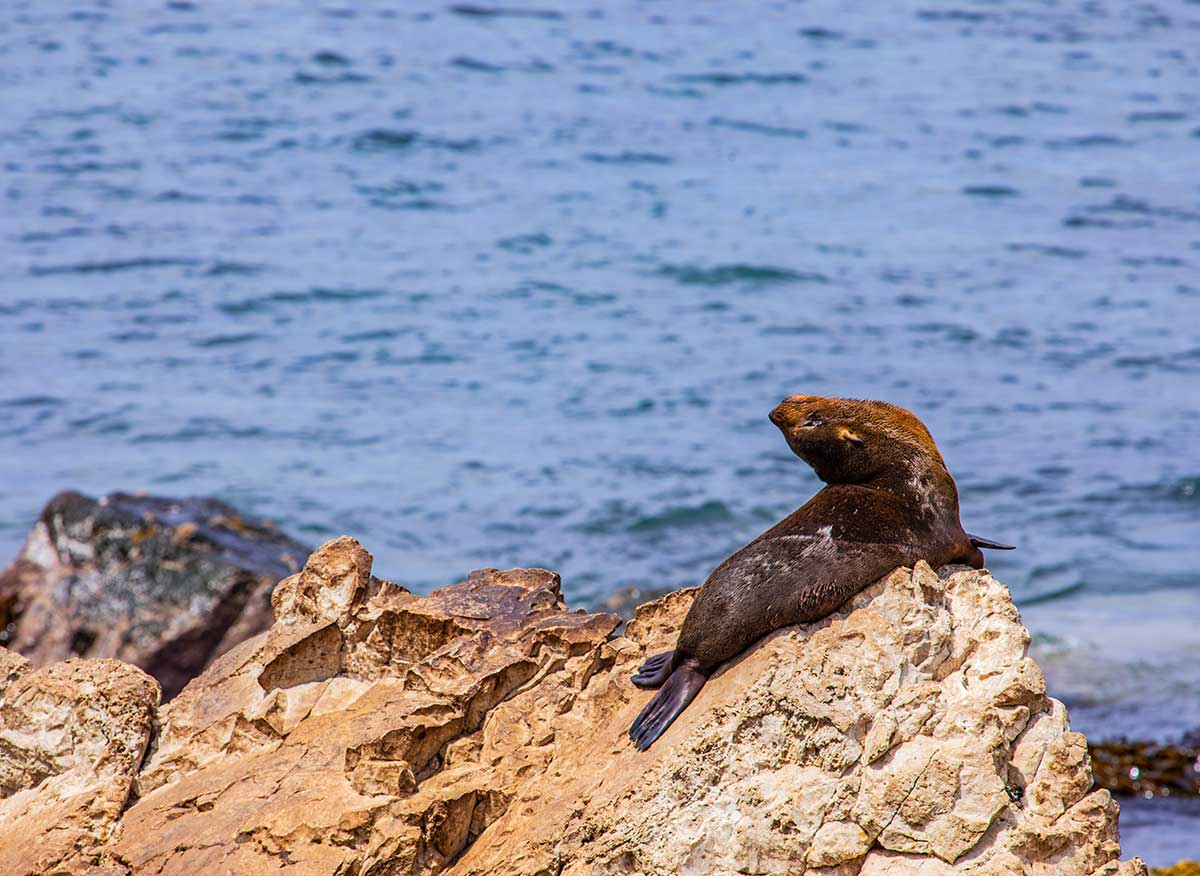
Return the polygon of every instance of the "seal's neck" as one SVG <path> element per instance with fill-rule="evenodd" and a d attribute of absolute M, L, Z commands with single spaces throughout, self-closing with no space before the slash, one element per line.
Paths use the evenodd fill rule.
<path fill-rule="evenodd" d="M 891 466 L 871 479 L 866 485 L 892 493 L 900 498 L 912 509 L 917 520 L 932 527 L 941 527 L 951 523 L 956 527 L 959 519 L 959 508 L 957 490 L 953 479 L 941 461 L 917 457 L 908 459 L 905 464 Z"/>

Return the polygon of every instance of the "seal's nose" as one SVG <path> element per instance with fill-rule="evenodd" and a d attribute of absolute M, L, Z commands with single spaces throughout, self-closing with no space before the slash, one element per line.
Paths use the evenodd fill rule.
<path fill-rule="evenodd" d="M 783 419 L 778 406 L 773 409 L 769 415 L 769 418 L 772 423 L 778 427 L 782 427 Z"/>

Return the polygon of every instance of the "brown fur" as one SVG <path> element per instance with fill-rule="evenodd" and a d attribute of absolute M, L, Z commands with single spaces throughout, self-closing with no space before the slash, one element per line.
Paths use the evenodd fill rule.
<path fill-rule="evenodd" d="M 639 747 L 647 748 L 691 700 L 712 670 L 776 628 L 820 619 L 893 568 L 923 559 L 935 567 L 955 562 L 981 567 L 984 558 L 960 524 L 957 489 L 925 425 L 909 411 L 883 402 L 795 395 L 784 400 L 770 415 L 795 453 L 811 465 L 827 486 L 804 505 L 720 564 L 707 579 L 684 621 L 675 651 L 652 658 L 634 679 L 641 687 L 663 687 L 632 727 L 630 735 Z"/>
<path fill-rule="evenodd" d="M 800 395 L 788 397 L 770 415 L 798 456 L 810 463 L 828 485 L 811 500 L 722 563 L 709 577 L 683 625 L 677 650 L 699 658 L 700 670 L 710 670 L 776 627 L 811 621 L 831 612 L 865 586 L 895 568 L 924 559 L 935 567 L 954 561 L 981 565 L 983 560 L 960 525 L 957 489 L 925 425 L 909 411 L 887 403 Z"/>

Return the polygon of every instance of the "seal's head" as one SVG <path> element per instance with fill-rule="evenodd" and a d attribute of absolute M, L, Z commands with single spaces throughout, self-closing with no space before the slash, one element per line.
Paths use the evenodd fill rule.
<path fill-rule="evenodd" d="M 810 465 L 825 483 L 869 483 L 891 472 L 907 476 L 916 470 L 945 469 L 945 465 L 926 427 L 914 414 L 900 407 L 882 402 L 794 394 L 781 402 L 770 414 L 771 421 L 781 430 L 794 453 Z"/>

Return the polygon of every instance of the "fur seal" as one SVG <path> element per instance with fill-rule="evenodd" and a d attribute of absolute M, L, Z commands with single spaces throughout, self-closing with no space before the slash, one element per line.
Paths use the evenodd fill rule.
<path fill-rule="evenodd" d="M 636 748 L 646 751 L 689 704 L 715 669 L 772 630 L 823 618 L 868 585 L 899 566 L 910 566 L 922 558 L 935 568 L 954 562 L 983 567 L 982 548 L 1011 549 L 965 532 L 960 523 L 957 488 L 926 426 L 910 411 L 884 402 L 792 395 L 769 414 L 795 454 L 809 464 L 826 486 L 797 510 L 722 562 L 707 578 L 684 621 L 675 649 L 646 659 L 632 679 L 636 686 L 658 690 L 628 731 Z"/>

